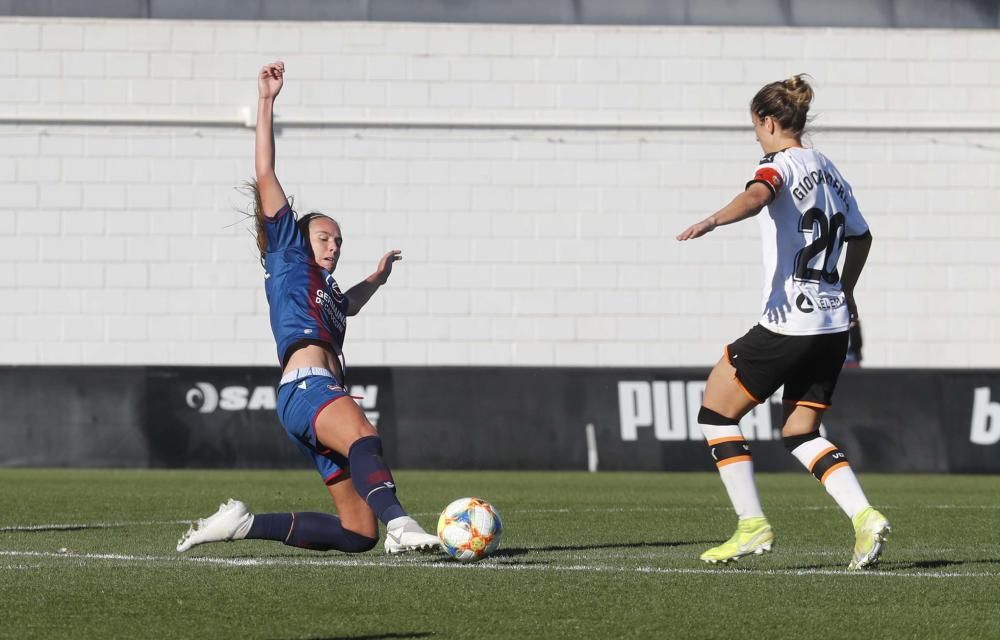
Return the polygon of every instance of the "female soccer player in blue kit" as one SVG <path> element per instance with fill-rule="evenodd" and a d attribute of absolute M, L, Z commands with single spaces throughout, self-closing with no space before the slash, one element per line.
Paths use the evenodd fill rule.
<path fill-rule="evenodd" d="M 703 552 L 702 561 L 722 564 L 747 555 L 769 552 L 775 539 L 758 498 L 750 449 L 737 424 L 744 415 L 783 386 L 784 419 L 782 431 L 784 445 L 823 486 L 854 524 L 855 544 L 849 569 L 860 569 L 877 564 L 891 527 L 887 519 L 870 505 L 843 452 L 819 433 L 821 418 L 829 406 L 847 352 L 850 321 L 858 315 L 853 291 L 867 259 L 872 237 L 850 187 L 833 163 L 817 150 L 803 147 L 802 137 L 813 92 L 803 75 L 763 86 L 751 101 L 751 116 L 757 139 L 765 154 L 744 190 L 723 208 L 677 235 L 679 242 L 699 238 L 720 226 L 759 216 L 765 269 L 763 311 L 758 324 L 729 346 L 709 375 L 698 419 L 739 520 L 736 532 L 726 543 Z M 837 270 L 840 253 L 846 242 L 847 249 L 842 272 Z"/>
<path fill-rule="evenodd" d="M 382 257 L 375 272 L 343 294 L 333 277 L 343 240 L 338 222 L 322 214 L 313 212 L 297 220 L 274 171 L 273 104 L 283 85 L 284 63 L 277 62 L 263 66 L 258 77 L 259 96 L 255 148 L 256 183 L 254 187 L 257 238 L 265 273 L 265 288 L 270 308 L 270 321 L 283 371 L 278 394 L 278 415 L 291 440 L 317 465 L 340 517 L 319 512 L 252 514 L 244 503 L 230 499 L 213 516 L 197 521 L 177 543 L 179 553 L 203 543 L 244 539 L 266 539 L 313 550 L 338 550 L 352 553 L 370 550 L 379 542 L 378 520 L 386 524 L 385 552 L 396 553 L 414 550 L 430 551 L 440 549 L 439 538 L 424 531 L 414 519 L 408 516 L 396 497 L 393 476 L 382 459 L 381 438 L 343 386 L 345 369 L 342 350 L 347 316 L 355 315 L 387 279 L 402 253 L 394 249 Z"/>

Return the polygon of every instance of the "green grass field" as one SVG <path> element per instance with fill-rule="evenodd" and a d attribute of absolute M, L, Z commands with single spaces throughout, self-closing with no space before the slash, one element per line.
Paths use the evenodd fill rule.
<path fill-rule="evenodd" d="M 505 536 L 501 551 L 488 561 L 466 567 L 441 556 L 384 556 L 380 550 L 358 556 L 308 552 L 261 540 L 203 546 L 181 556 L 173 549 L 188 520 L 212 513 L 226 497 L 240 497 L 256 511 L 329 510 L 325 491 L 312 472 L 0 470 L 0 636 L 7 638 L 355 638 L 800 638 L 805 637 L 1000 638 L 1000 497 L 1000 476 L 863 476 L 868 495 L 896 528 L 879 570 L 858 574 L 845 571 L 854 537 L 849 523 L 813 478 L 804 473 L 763 475 L 759 480 L 763 502 L 777 535 L 774 553 L 720 569 L 700 564 L 697 554 L 732 534 L 735 521 L 715 474 L 396 472 L 402 502 L 430 529 L 440 509 L 453 498 L 475 494 L 493 501 L 504 517 Z"/>

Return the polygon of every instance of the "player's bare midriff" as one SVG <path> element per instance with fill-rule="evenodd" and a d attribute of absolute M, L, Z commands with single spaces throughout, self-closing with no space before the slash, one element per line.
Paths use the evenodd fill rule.
<path fill-rule="evenodd" d="M 297 348 L 290 356 L 284 368 L 283 374 L 296 369 L 312 367 L 327 369 L 333 373 L 338 382 L 343 382 L 343 371 L 338 357 L 330 350 L 315 344 L 308 344 Z"/>

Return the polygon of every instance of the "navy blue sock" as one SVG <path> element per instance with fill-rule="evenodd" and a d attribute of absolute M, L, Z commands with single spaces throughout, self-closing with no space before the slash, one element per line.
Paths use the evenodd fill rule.
<path fill-rule="evenodd" d="M 293 513 L 292 528 L 285 545 L 319 551 L 336 550 L 352 553 L 356 553 L 369 550 L 376 545 L 377 539 L 367 537 L 343 528 L 341 521 L 338 517 L 324 513 L 306 512 Z"/>
<path fill-rule="evenodd" d="M 340 518 L 325 513 L 301 512 L 299 513 L 280 513 L 255 515 L 253 524 L 247 535 L 247 539 L 264 539 L 280 541 L 289 546 L 319 551 L 336 550 L 351 553 L 367 552 L 377 544 L 377 539 L 367 537 L 343 528 Z"/>
<path fill-rule="evenodd" d="M 395 518 L 407 515 L 395 495 L 395 484 L 390 471 L 381 458 L 382 450 L 381 441 L 378 436 L 367 436 L 355 441 L 348 452 L 348 456 L 351 478 L 357 492 L 367 503 L 381 522 L 386 523 Z"/>
<path fill-rule="evenodd" d="M 292 513 L 268 513 L 266 514 L 255 514 L 253 522 L 246 536 L 247 539 L 263 539 L 284 542 L 288 536 L 292 525 Z"/>

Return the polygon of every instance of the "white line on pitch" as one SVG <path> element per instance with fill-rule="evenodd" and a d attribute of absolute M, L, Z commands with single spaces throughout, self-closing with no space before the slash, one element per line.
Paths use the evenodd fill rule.
<path fill-rule="evenodd" d="M 191 524 L 191 520 L 177 520 L 175 521 L 134 521 L 112 522 L 82 523 L 63 523 L 28 525 L 13 525 L 0 527 L 0 532 L 30 532 L 53 531 L 69 531 L 83 529 L 106 529 L 136 526 L 154 526 L 180 524 Z"/>
<path fill-rule="evenodd" d="M 903 573 L 881 570 L 854 572 L 843 570 L 800 569 L 686 568 L 632 567 L 581 564 L 565 565 L 531 565 L 489 561 L 472 564 L 462 564 L 455 562 L 429 562 L 420 555 L 386 560 L 335 558 L 312 559 L 304 558 L 234 558 L 134 555 L 99 553 L 51 552 L 0 550 L 0 556 L 14 557 L 57 558 L 158 563 L 183 563 L 238 567 L 311 566 L 372 568 L 393 568 L 410 567 L 436 569 L 520 571 L 568 571 L 614 573 L 723 575 L 759 576 L 763 575 L 786 576 L 855 576 L 901 578 L 998 578 L 998 573 L 916 572 Z"/>

